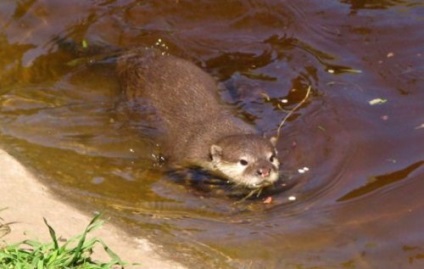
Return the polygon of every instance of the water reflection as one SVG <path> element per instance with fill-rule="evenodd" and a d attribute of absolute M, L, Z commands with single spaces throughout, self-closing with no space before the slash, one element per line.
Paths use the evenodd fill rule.
<path fill-rule="evenodd" d="M 407 179 L 408 175 L 412 173 L 417 169 L 421 167 L 424 163 L 424 161 L 420 161 L 413 164 L 401 170 L 384 175 L 381 175 L 369 178 L 369 182 L 366 185 L 359 188 L 351 191 L 342 197 L 337 200 L 340 201 L 344 201 L 357 198 L 370 193 L 374 192 L 378 189 L 385 187 L 387 185 L 395 183 L 402 180 Z"/>
<path fill-rule="evenodd" d="M 410 6 L 419 4 L 419 1 L 401 0 L 375 0 L 371 1 L 361 0 L 341 0 L 340 3 L 345 3 L 350 5 L 352 10 L 367 9 L 384 9 L 389 8 L 395 6 Z"/>

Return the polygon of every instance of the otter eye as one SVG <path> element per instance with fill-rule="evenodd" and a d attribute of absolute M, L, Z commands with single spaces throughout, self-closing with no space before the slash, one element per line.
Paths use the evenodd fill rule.
<path fill-rule="evenodd" d="M 270 162 L 274 162 L 275 156 L 276 155 L 271 155 L 269 159 Z"/>
<path fill-rule="evenodd" d="M 245 160 L 243 159 L 242 159 L 238 162 L 242 165 L 245 166 L 249 163 Z"/>

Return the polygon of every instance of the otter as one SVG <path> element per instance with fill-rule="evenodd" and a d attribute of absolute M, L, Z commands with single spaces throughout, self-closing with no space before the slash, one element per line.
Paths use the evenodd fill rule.
<path fill-rule="evenodd" d="M 166 162 L 170 165 L 194 166 L 202 168 L 208 172 L 236 185 L 254 189 L 269 186 L 279 179 L 279 161 L 277 157 L 276 138 L 265 138 L 253 127 L 234 115 L 229 106 L 222 103 L 219 98 L 217 83 L 211 76 L 191 62 L 153 49 L 133 49 L 119 56 L 117 62 L 117 71 L 126 101 L 138 105 L 145 105 L 147 101 L 154 109 L 163 124 L 164 133 L 159 138 Z"/>

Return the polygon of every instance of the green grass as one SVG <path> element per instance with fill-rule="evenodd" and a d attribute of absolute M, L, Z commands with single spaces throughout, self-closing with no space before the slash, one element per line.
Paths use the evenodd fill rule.
<path fill-rule="evenodd" d="M 0 248 L 0 268 L 27 269 L 56 269 L 75 268 L 79 269 L 124 268 L 125 263 L 101 240 L 96 238 L 87 239 L 87 234 L 99 227 L 103 222 L 99 219 L 101 215 L 97 214 L 91 221 L 81 235 L 75 236 L 65 242 L 60 244 L 55 232 L 53 228 L 43 219 L 49 230 L 51 239 L 51 243 L 43 243 L 32 240 L 27 240 Z M 91 256 L 96 245 L 101 245 L 110 258 L 109 262 L 92 261 Z"/>

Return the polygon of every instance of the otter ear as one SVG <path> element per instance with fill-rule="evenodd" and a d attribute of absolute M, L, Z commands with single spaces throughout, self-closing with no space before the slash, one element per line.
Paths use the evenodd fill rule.
<path fill-rule="evenodd" d="M 221 160 L 222 154 L 222 148 L 220 146 L 216 145 L 212 145 L 210 149 L 210 153 L 211 155 L 212 161 L 217 162 L 219 162 Z"/>
<path fill-rule="evenodd" d="M 270 138 L 270 143 L 275 147 L 278 141 L 277 137 L 274 136 Z"/>

